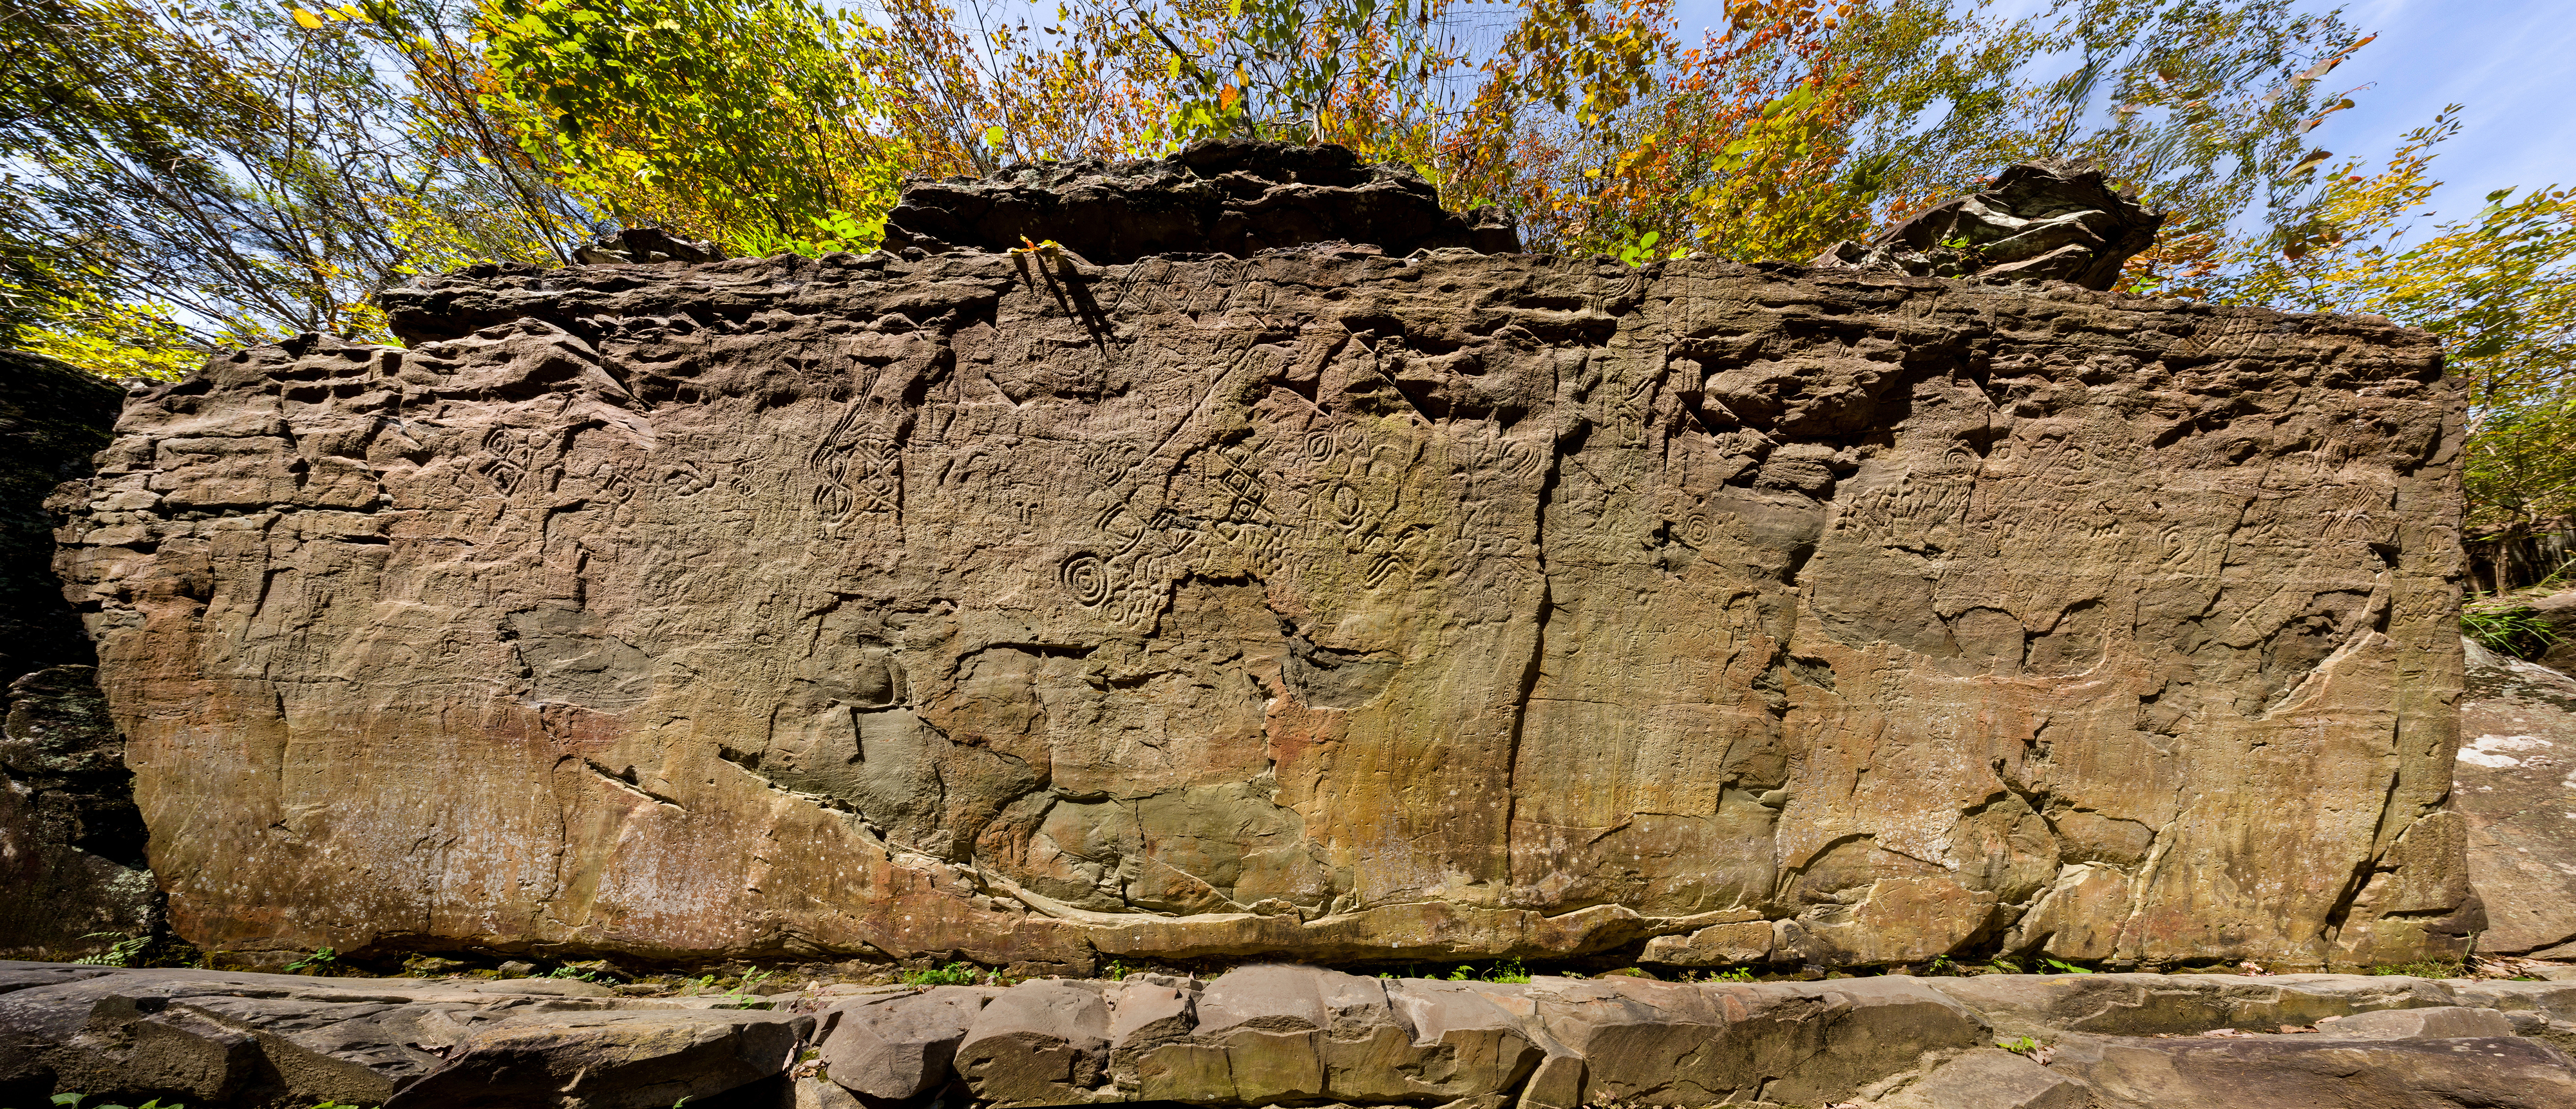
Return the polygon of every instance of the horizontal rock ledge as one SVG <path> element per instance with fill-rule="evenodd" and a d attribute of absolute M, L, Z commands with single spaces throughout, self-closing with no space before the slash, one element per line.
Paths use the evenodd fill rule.
<path fill-rule="evenodd" d="M 2547 1109 L 2576 1096 L 2576 981 L 2431 980 L 2396 976 L 2127 974 L 1918 978 L 1903 975 L 1789 983 L 1677 983 L 1623 976 L 1503 983 L 1362 977 L 1291 964 L 1244 967 L 1210 980 L 1140 973 L 1119 981 L 1038 978 L 1003 987 L 819 985 L 769 996 L 631 997 L 585 981 L 361 979 L 0 962 L 0 1098 L 32 1103 L 56 1092 L 185 1100 L 197 1109 L 297 1104 L 663 1106 L 680 1097 L 721 1109 L 973 1102 L 998 1107 L 1145 1101 L 1231 1109 L 1286 1103 L 1560 1109 L 1602 1104 L 1874 1105 L 1960 1109 L 2007 1104 L 2169 1109 L 2224 1103 L 2272 1107 L 2336 1105 L 2335 1076 L 2354 1077 L 2390 1105 L 2467 1103 Z"/>

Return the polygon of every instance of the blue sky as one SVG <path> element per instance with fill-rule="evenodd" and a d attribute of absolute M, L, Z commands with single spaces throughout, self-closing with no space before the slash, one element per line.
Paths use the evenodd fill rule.
<path fill-rule="evenodd" d="M 2465 103 L 2465 127 L 2436 162 L 2436 177 L 2446 183 L 2434 201 L 2441 213 L 2464 216 L 2482 206 L 2485 192 L 2508 186 L 2576 185 L 2576 77 L 2576 3 L 2563 0 L 2379 0 L 2346 8 L 2347 20 L 2382 35 L 2336 73 L 2348 85 L 2369 82 L 2374 86 L 2355 96 L 2356 109 L 2341 113 L 2312 136 L 2335 152 L 2384 155 L 2398 135 L 2425 122 L 2450 102 Z"/>
<path fill-rule="evenodd" d="M 2484 195 L 2495 188 L 2576 185 L 2576 0 L 2371 0 L 2341 5 L 2313 3 L 2303 6 L 2321 13 L 2341 6 L 2347 23 L 2379 36 L 2324 82 L 2335 89 L 2369 86 L 2352 94 L 2356 108 L 2338 113 L 2308 137 L 2339 156 L 2361 155 L 2367 172 L 2381 166 L 2404 132 L 2427 123 L 2450 102 L 2465 104 L 2463 131 L 2443 146 L 2433 176 L 2444 183 L 2432 202 L 2444 218 L 2466 217 L 2484 205 Z M 1686 37 L 1696 37 L 1696 29 L 1722 20 L 1723 5 L 1715 0 L 1683 0 L 1679 10 Z M 1999 11 L 2036 11 L 2045 7 L 2044 0 L 2002 0 Z"/>

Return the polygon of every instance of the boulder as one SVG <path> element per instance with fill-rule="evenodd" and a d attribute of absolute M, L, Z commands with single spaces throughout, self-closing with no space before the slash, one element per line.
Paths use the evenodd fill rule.
<path fill-rule="evenodd" d="M 2009 975 L 1926 979 L 1928 986 L 1978 1012 L 2006 1036 L 2026 1036 L 2061 1030 L 2111 1035 L 2195 1033 L 2223 1027 L 2269 1029 L 2384 1009 L 2454 1006 L 2460 984 L 2401 976 L 2279 975 L 2263 977 L 2103 973 L 2035 976 Z"/>
<path fill-rule="evenodd" d="M 2576 589 L 2567 589 L 2531 599 L 2530 605 L 2539 621 L 2548 626 L 2555 638 L 2534 661 L 2562 673 L 2576 673 Z"/>
<path fill-rule="evenodd" d="M 980 1009 L 955 1049 L 954 1066 L 979 1099 L 1000 1107 L 1062 1105 L 1116 1099 L 1114 1092 L 1105 1089 L 1108 1049 L 1109 1012 L 1100 983 L 1052 979 L 1019 983 L 999 993 Z"/>
<path fill-rule="evenodd" d="M 793 1061 L 813 1018 L 747 1010 L 631 1010 L 553 1013 L 507 1021 L 459 1040 L 445 1066 L 408 1085 L 383 1103 L 385 1109 L 562 1107 L 566 1109 L 662 1109 L 684 1098 L 703 1098 L 781 1074 Z"/>
<path fill-rule="evenodd" d="M 2510 1014 L 2520 1012 L 2538 1013 L 2554 1020 L 2576 1021 L 2576 981 L 2515 981 L 2475 980 L 2446 983 L 2460 1004 L 2492 1009 Z"/>
<path fill-rule="evenodd" d="M 1552 1039 L 1583 1060 L 1580 1097 L 1572 1103 L 1702 1104 L 1760 1099 L 1813 1104 L 1847 1099 L 1867 1086 L 1914 1071 L 1928 1055 L 1961 1050 L 1986 1042 L 1987 1027 L 1974 1012 L 1911 977 L 1895 976 L 1806 983 L 1691 985 L 1613 976 L 1589 981 L 1543 980 L 1532 985 L 1536 1019 Z M 1561 1104 L 1562 1093 L 1552 1091 L 1545 1104 Z"/>
<path fill-rule="evenodd" d="M 557 989 L 565 982 L 446 982 L 415 979 L 333 979 L 192 970 L 132 970 L 0 963 L 0 1104 L 32 1104 L 55 1092 L 182 1103 L 212 1109 L 324 1102 L 395 1106 L 667 1106 L 680 1097 L 704 1098 L 778 1075 L 793 1061 L 813 1017 L 764 1011 L 684 1009 L 662 999 L 580 996 Z"/>
<path fill-rule="evenodd" d="M 1507 1006 L 1502 999 L 1527 992 L 1506 986 L 1406 978 L 1388 985 L 1388 998 L 1399 1027 L 1409 1027 L 1412 1040 L 1396 1052 L 1391 1067 L 1400 1074 L 1406 1098 L 1435 1097 L 1455 1099 L 1502 1095 L 1517 1088 L 1543 1063 L 1545 1038 L 1528 1027 L 1518 1006 Z M 1535 1077 L 1523 1096 L 1539 1096 Z M 1335 1077 L 1336 1090 L 1354 1085 Z"/>
<path fill-rule="evenodd" d="M 626 228 L 575 250 L 576 260 L 586 264 L 650 264 L 668 262 L 695 264 L 722 260 L 726 254 L 713 243 L 678 237 L 659 227 Z"/>
<path fill-rule="evenodd" d="M 2462 820 L 2469 880 L 2479 893 L 2489 923 L 2478 944 L 2480 953 L 2576 957 L 2576 822 L 2565 815 L 2576 807 L 2576 679 L 2549 667 L 2500 655 L 2467 643 L 2467 691 L 2459 706 L 2462 740 L 2457 755 L 2452 806 Z"/>
<path fill-rule="evenodd" d="M 819 1015 L 824 1028 L 820 1056 L 830 1080 L 849 1090 L 875 1098 L 901 1101 L 923 1094 L 948 1080 L 955 1051 L 987 1001 L 999 991 L 987 988 L 946 986 L 915 994 L 871 998 L 826 1010 Z"/>
<path fill-rule="evenodd" d="M 2083 1084 L 2022 1055 L 1991 1048 L 1974 1049 L 1936 1067 L 1917 1082 L 1870 1104 L 1891 1109 L 2095 1109 Z"/>
<path fill-rule="evenodd" d="M 1123 1074 L 1138 1055 L 1164 1043 L 1186 1037 L 1193 1028 L 1195 1002 L 1199 991 L 1196 983 L 1139 974 L 1106 990 L 1104 995 L 1110 1007 L 1109 1033 L 1113 1069 Z"/>
<path fill-rule="evenodd" d="M 1361 212 L 1312 188 L 1394 197 L 1290 247 L 1137 256 L 1056 237 L 1070 252 L 995 253 L 1010 225 L 940 240 L 956 250 L 541 269 L 491 266 L 385 292 L 404 350 L 306 336 L 222 357 L 197 380 L 135 397 L 99 473 L 66 492 L 65 586 L 100 639 L 100 676 L 180 936 L 215 950 L 369 953 L 474 944 L 667 960 L 833 956 L 1090 967 L 1103 959 L 1453 964 L 1701 946 L 1803 964 L 1906 966 L 1996 943 L 2067 960 L 2252 960 L 2284 970 L 2459 957 L 2477 928 L 2450 793 L 2455 737 L 2458 392 L 2431 337 L 2383 322 L 1894 273 L 1409 250 L 1386 227 L 1432 227 L 1402 171 L 1202 152 L 1118 178 L 1265 211 Z M 965 193 L 1090 204 L 1093 170 L 1042 166 L 975 183 L 916 183 L 907 206 L 966 214 Z"/>
<path fill-rule="evenodd" d="M 2501 1109 L 2555 1109 L 2576 1103 L 2576 1070 L 2565 1055 L 2544 1043 L 2513 1037 L 2455 1039 L 2347 1040 L 2318 1035 L 2161 1039 L 2070 1037 L 2055 1044 L 2050 1070 L 2083 1083 L 2098 1109 L 2174 1109 L 2186 1106 L 2228 1106 L 2232 1109 L 2316 1109 L 2323 1106 L 2368 1106 L 2374 1109 L 2449 1109 L 2466 1104 Z"/>
<path fill-rule="evenodd" d="M 1322 1098 L 1354 1103 L 1439 1102 L 1508 1094 L 1540 1058 L 1519 1018 L 1489 1000 L 1486 993 L 1508 987 L 1362 977 L 1308 967 L 1271 965 L 1237 969 L 1211 982 L 1197 1000 L 1190 1035 L 1133 1053 L 1132 1082 L 1122 1053 L 1120 1084 L 1141 1099 L 1255 1106 L 1283 1101 Z"/>
<path fill-rule="evenodd" d="M 1342 146 L 1218 139 L 1193 143 L 1172 157 L 1146 161 L 1085 161 L 1009 166 L 991 177 L 913 181 L 887 219 L 884 249 L 938 252 L 963 249 L 999 252 L 1050 241 L 1092 263 L 1117 264 L 1165 254 L 1213 254 L 1237 256 L 1322 243 L 1365 246 L 1373 253 L 1403 255 L 1420 249 L 1463 248 L 1495 254 L 1519 250 L 1515 229 L 1492 208 L 1461 214 L 1442 209 L 1435 189 L 1406 165 L 1366 163 Z"/>
<path fill-rule="evenodd" d="M 2065 281 L 2095 289 L 2108 289 L 2118 280 L 2125 260 L 2150 246 L 2166 215 L 2146 211 L 2135 198 L 2111 188 L 2098 168 L 2066 161 L 2044 161 L 2007 166 L 1985 191 L 1939 203 L 1907 218 L 1865 244 L 1835 243 L 1813 262 L 1817 266 L 1888 270 L 1941 277 Z"/>
<path fill-rule="evenodd" d="M 2489 1038 L 2515 1035 L 2512 1023 L 2497 1010 L 2456 1006 L 2441 1006 L 2425 1008 L 2370 1011 L 2350 1016 L 2321 1018 L 2316 1025 L 2320 1032 L 2338 1038 L 2387 1039 L 2434 1038 Z"/>
<path fill-rule="evenodd" d="M 1705 927 L 1684 935 L 1659 936 L 1648 941 L 1639 957 L 1640 963 L 1686 967 L 1708 967 L 1767 962 L 1772 952 L 1774 929 L 1770 922 L 1757 919 Z"/>

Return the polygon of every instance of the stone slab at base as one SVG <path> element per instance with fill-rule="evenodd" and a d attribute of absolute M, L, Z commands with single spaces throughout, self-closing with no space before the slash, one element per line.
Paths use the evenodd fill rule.
<path fill-rule="evenodd" d="M 0 962 L 0 1104 L 39 1104 L 54 1092 L 184 1101 L 194 1109 L 275 1109 L 331 1099 L 361 1104 L 659 1108 L 682 1096 L 721 1109 L 879 1109 L 967 1097 L 995 1107 L 1149 1102 L 1238 1109 L 1286 1103 L 1502 1109 L 1573 1109 L 1585 1105 L 1878 1105 L 1906 1109 L 2194 1109 L 2219 1103 L 2264 1109 L 2347 1104 L 2565 1109 L 2576 1079 L 2562 1045 L 2576 1032 L 2576 983 L 2457 981 L 2365 976 L 2074 975 L 1955 978 L 1874 977 L 1779 983 L 1676 983 L 1622 976 L 1501 983 L 1372 978 L 1292 965 L 1242 968 L 1210 981 L 1139 974 L 1123 981 L 1040 979 L 1006 987 L 857 992 L 829 987 L 768 997 L 760 1010 L 719 1007 L 714 998 L 639 998 L 579 982 L 357 979 Z"/>

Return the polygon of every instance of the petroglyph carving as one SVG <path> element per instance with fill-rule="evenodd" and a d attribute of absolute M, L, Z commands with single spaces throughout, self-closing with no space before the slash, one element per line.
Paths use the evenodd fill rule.
<path fill-rule="evenodd" d="M 2057 957 L 2382 963 L 2457 952 L 2474 926 L 2437 824 L 2450 780 L 2449 692 L 2457 681 L 2455 394 L 2431 339 L 2371 321 L 2150 301 L 2068 287 L 1433 250 L 1415 258 L 1344 241 L 1218 257 L 1065 256 L 1050 285 L 997 251 L 496 271 L 386 293 L 416 356 L 302 339 L 217 362 L 203 381 L 135 399 L 101 476 L 74 496 L 65 569 L 94 632 L 182 934 L 222 949 L 510 942 L 685 958 L 782 950 L 1070 962 L 1123 955 L 1366 960 L 1608 952 L 1722 925 L 1777 938 L 1782 960 L 1886 965 L 1999 946 Z M 393 399 L 410 439 L 341 456 L 384 418 L 336 395 L 279 409 L 274 388 L 326 375 Z M 331 456 L 373 508 L 287 468 Z"/>

